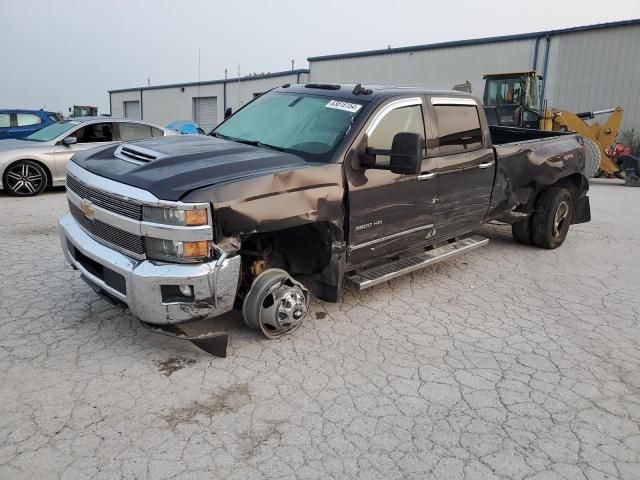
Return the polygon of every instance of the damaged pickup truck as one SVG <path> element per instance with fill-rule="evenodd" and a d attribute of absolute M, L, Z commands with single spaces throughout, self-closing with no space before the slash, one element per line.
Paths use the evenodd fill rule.
<path fill-rule="evenodd" d="M 67 260 L 94 290 L 113 301 L 127 305 L 135 316 L 156 330 L 190 340 L 216 354 L 224 355 L 227 343 L 205 344 L 215 334 L 188 335 L 186 326 L 239 309 L 247 325 L 274 339 L 298 329 L 307 314 L 311 290 L 321 300 L 338 302 L 344 283 L 360 290 L 485 245 L 489 240 L 471 232 L 493 219 L 511 224 L 515 241 L 552 250 L 564 243 L 570 224 L 590 221 L 587 179 L 584 175 L 585 151 L 579 135 L 488 126 L 480 100 L 466 93 L 414 88 L 316 84 L 286 85 L 258 97 L 221 123 L 209 136 L 190 136 L 145 140 L 77 153 L 66 170 L 69 211 L 59 219 L 60 240 Z"/>

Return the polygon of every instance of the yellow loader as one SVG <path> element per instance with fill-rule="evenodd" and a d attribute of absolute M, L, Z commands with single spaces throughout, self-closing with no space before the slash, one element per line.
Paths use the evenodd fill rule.
<path fill-rule="evenodd" d="M 624 179 L 625 174 L 615 160 L 607 155 L 607 148 L 615 143 L 622 121 L 624 111 L 620 106 L 604 110 L 576 113 L 552 107 L 540 106 L 540 81 L 543 77 L 534 71 L 515 72 L 484 75 L 485 82 L 484 97 L 485 111 L 490 124 L 495 125 L 563 132 L 575 132 L 584 136 L 587 153 L 585 173 L 589 177 L 603 174 Z M 586 121 L 605 114 L 610 114 L 602 126 L 596 121 L 590 123 Z"/>

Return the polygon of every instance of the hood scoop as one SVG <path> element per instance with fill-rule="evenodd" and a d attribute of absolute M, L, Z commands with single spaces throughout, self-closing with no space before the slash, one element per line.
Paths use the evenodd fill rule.
<path fill-rule="evenodd" d="M 133 145 L 129 144 L 122 144 L 114 151 L 114 156 L 122 160 L 124 160 L 137 165 L 143 165 L 168 156 L 159 152 Z"/>

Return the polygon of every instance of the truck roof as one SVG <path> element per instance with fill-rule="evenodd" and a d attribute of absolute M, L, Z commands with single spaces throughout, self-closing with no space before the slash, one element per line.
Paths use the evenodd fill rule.
<path fill-rule="evenodd" d="M 474 95 L 468 93 L 455 90 L 444 90 L 428 89 L 423 87 L 415 86 L 382 85 L 372 84 L 337 84 L 309 83 L 308 84 L 284 85 L 275 89 L 275 91 L 292 92 L 307 94 L 325 95 L 333 97 L 355 100 L 366 101 L 379 100 L 400 95 L 441 95 L 476 98 Z M 355 89 L 357 85 L 361 85 L 362 88 L 370 91 L 370 93 L 354 93 Z"/>

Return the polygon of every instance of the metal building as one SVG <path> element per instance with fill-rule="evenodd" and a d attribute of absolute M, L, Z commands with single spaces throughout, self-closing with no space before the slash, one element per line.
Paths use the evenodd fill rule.
<path fill-rule="evenodd" d="M 542 96 L 548 105 L 577 112 L 621 106 L 626 110 L 622 129 L 635 127 L 640 132 L 640 19 L 631 20 L 550 31 L 378 50 L 314 57 L 309 58 L 311 82 L 352 82 L 415 85 L 449 89 L 454 85 L 469 80 L 473 86 L 473 93 L 481 97 L 484 87 L 483 74 L 534 69 L 543 75 Z"/>
<path fill-rule="evenodd" d="M 223 120 L 226 108 L 230 107 L 235 110 L 266 90 L 288 83 L 303 83 L 308 81 L 308 70 L 295 70 L 227 79 L 208 81 L 113 90 L 109 91 L 111 116 L 143 119 L 161 125 L 177 120 L 194 120 L 207 132 Z"/>
<path fill-rule="evenodd" d="M 431 88 L 451 89 L 453 85 L 469 80 L 476 95 L 482 96 L 484 85 L 483 74 L 534 69 L 542 74 L 542 97 L 550 106 L 578 112 L 622 106 L 626 111 L 622 128 L 635 128 L 640 132 L 640 19 L 631 20 L 549 31 L 332 55 L 308 58 L 310 70 L 297 70 L 231 79 L 115 90 L 110 91 L 111 115 L 119 117 L 141 118 L 163 125 L 175 120 L 195 120 L 207 131 L 223 120 L 225 108 L 231 107 L 235 110 L 265 90 L 287 83 L 321 82 L 334 83 L 375 83 L 425 86 Z"/>

